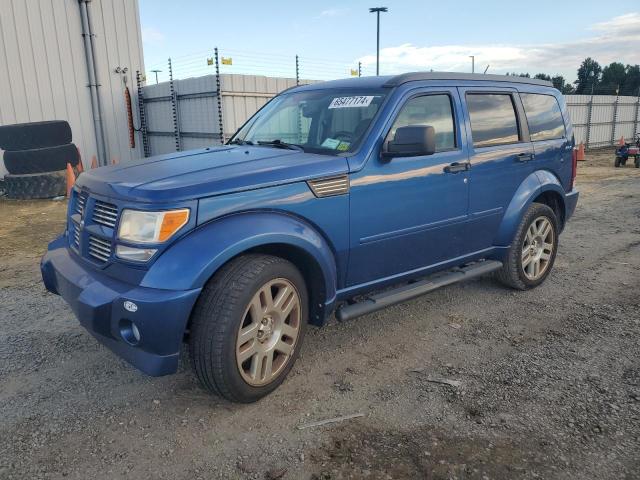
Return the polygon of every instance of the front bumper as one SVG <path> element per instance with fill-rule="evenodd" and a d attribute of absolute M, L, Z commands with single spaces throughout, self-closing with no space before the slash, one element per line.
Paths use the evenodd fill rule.
<path fill-rule="evenodd" d="M 134 366 L 149 375 L 160 376 L 176 372 L 181 345 L 189 315 L 201 289 L 179 291 L 145 288 L 115 280 L 89 267 L 84 267 L 84 262 L 68 249 L 67 237 L 61 236 L 50 244 L 47 252 L 41 262 L 42 277 L 47 290 L 63 297 L 84 327 L 100 342 Z M 132 333 L 132 323 L 139 331 L 139 341 Z"/>

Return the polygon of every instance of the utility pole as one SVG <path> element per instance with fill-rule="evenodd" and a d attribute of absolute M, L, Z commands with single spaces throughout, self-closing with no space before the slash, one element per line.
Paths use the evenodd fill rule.
<path fill-rule="evenodd" d="M 155 73 L 155 76 L 156 84 L 158 84 L 158 73 L 162 72 L 162 70 L 151 70 L 152 73 Z"/>
<path fill-rule="evenodd" d="M 472 72 L 470 73 L 475 73 L 475 56 L 473 55 L 468 56 L 471 58 L 472 64 Z"/>
<path fill-rule="evenodd" d="M 380 41 L 380 14 L 388 11 L 388 7 L 377 7 L 373 8 L 369 8 L 369 13 L 376 13 L 377 17 L 377 34 L 376 55 L 376 75 L 379 76 L 379 63 Z"/>

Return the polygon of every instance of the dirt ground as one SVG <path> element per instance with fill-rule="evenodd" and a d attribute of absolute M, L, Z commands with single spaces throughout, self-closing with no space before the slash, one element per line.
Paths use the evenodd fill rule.
<path fill-rule="evenodd" d="M 408 478 L 441 479 L 551 478 L 566 479 L 640 478 L 640 169 L 614 169 L 611 151 L 591 154 L 579 167 L 578 185 L 582 193 L 576 214 L 564 232 L 553 274 L 541 288 L 526 292 L 509 291 L 487 278 L 452 286 L 410 302 L 343 324 L 333 321 L 323 329 L 309 329 L 301 357 L 287 381 L 272 395 L 253 405 L 233 405 L 203 392 L 184 361 L 177 375 L 160 378 L 148 378 L 109 352 L 84 331 L 61 299 L 44 291 L 37 266 L 47 242 L 63 229 L 65 201 L 19 202 L 0 199 L 0 479 L 70 478 L 75 479 L 150 478 L 154 479 L 279 478 L 287 479 Z M 308 422 L 359 413 L 362 417 L 315 428 L 298 429 Z M 427 381 L 432 375 L 461 382 L 457 387 Z"/>

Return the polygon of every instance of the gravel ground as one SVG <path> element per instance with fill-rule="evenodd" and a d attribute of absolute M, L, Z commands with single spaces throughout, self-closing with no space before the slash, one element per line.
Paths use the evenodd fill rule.
<path fill-rule="evenodd" d="M 180 479 L 249 478 L 261 479 L 424 478 L 428 479 L 561 478 L 640 478 L 640 281 L 640 169 L 613 169 L 611 151 L 592 155 L 580 165 L 578 183 L 582 193 L 577 212 L 564 233 L 554 271 L 545 284 L 532 292 L 512 292 L 485 278 L 452 286 L 411 302 L 343 324 L 333 321 L 326 328 L 309 330 L 302 355 L 287 381 L 272 395 L 253 405 L 231 405 L 200 390 L 185 361 L 177 375 L 160 378 L 146 377 L 106 350 L 84 331 L 60 298 L 44 292 L 37 263 L 49 240 L 63 228 L 65 202 L 0 202 L 0 479 L 70 478 L 75 479 L 137 478 Z M 304 429 L 297 427 L 313 421 L 358 413 L 365 416 L 330 425 Z M 455 386 L 430 382 L 437 377 L 461 382 Z"/>

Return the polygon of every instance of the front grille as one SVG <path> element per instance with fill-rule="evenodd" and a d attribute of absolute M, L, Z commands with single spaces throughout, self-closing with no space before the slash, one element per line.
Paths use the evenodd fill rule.
<path fill-rule="evenodd" d="M 82 217 L 85 208 L 86 202 L 88 195 L 86 192 L 81 192 L 83 193 L 78 193 L 76 199 L 76 209 L 75 207 L 76 213 L 78 213 Z"/>
<path fill-rule="evenodd" d="M 106 262 L 110 258 L 111 254 L 111 242 L 107 240 L 97 237 L 93 235 L 89 235 L 89 243 L 88 252 L 90 256 L 97 260 L 101 262 Z"/>
<path fill-rule="evenodd" d="M 118 211 L 117 207 L 113 204 L 98 200 L 95 203 L 93 210 L 93 221 L 95 222 L 114 229 L 116 223 Z"/>
<path fill-rule="evenodd" d="M 76 249 L 79 249 L 80 241 L 80 228 L 78 224 L 74 223 L 73 224 L 72 226 L 73 230 L 72 232 L 73 238 L 72 242 Z"/>

